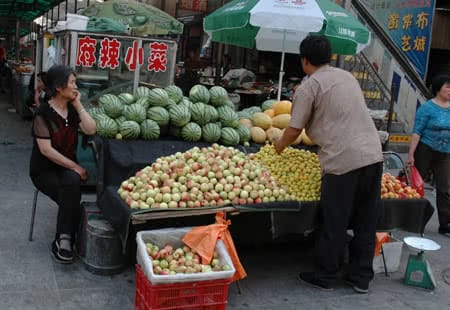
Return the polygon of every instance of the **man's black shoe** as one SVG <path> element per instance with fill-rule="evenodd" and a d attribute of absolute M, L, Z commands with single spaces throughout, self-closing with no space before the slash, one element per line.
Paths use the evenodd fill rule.
<path fill-rule="evenodd" d="M 446 224 L 448 225 L 442 225 L 440 226 L 438 231 L 439 233 L 448 237 L 450 237 L 450 224 Z"/>
<path fill-rule="evenodd" d="M 357 283 L 358 282 L 353 280 L 348 276 L 344 276 L 343 281 L 348 285 L 352 287 L 355 292 L 362 294 L 366 294 L 369 292 L 368 285 L 369 284 L 365 284 Z"/>
<path fill-rule="evenodd" d="M 328 282 L 325 281 L 317 278 L 316 277 L 314 272 L 304 272 L 298 274 L 298 279 L 303 282 L 309 285 L 322 290 L 327 291 L 332 291 L 333 289 Z"/>

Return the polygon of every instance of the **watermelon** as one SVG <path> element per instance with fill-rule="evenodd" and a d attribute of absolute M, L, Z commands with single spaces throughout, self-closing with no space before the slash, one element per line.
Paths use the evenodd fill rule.
<path fill-rule="evenodd" d="M 159 106 L 164 107 L 168 105 L 169 96 L 165 90 L 160 88 L 155 88 L 151 90 L 148 96 L 150 103 L 151 106 Z"/>
<path fill-rule="evenodd" d="M 239 144 L 240 139 L 239 135 L 236 130 L 230 127 L 223 127 L 221 131 L 221 143 L 228 146 L 234 146 Z"/>
<path fill-rule="evenodd" d="M 118 126 L 122 125 L 120 124 L 127 120 L 124 115 L 121 116 L 115 119 L 115 123 L 116 122 Z"/>
<path fill-rule="evenodd" d="M 184 98 L 177 104 L 180 105 L 184 105 L 188 107 L 190 111 L 191 109 L 193 104 L 188 98 Z"/>
<path fill-rule="evenodd" d="M 170 118 L 169 113 L 165 108 L 161 107 L 152 107 L 148 109 L 147 114 L 147 118 L 154 121 L 160 126 L 167 125 L 169 122 Z"/>
<path fill-rule="evenodd" d="M 214 123 L 210 123 L 205 125 L 202 127 L 202 132 L 203 140 L 207 142 L 212 143 L 219 141 L 221 137 L 221 127 L 218 125 Z"/>
<path fill-rule="evenodd" d="M 198 103 L 194 103 L 191 109 L 191 119 L 198 124 L 202 126 L 210 122 L 211 118 L 209 113 L 206 109 L 206 105 L 205 104 L 201 102 L 196 102 Z"/>
<path fill-rule="evenodd" d="M 209 105 L 205 105 L 205 114 L 209 115 L 210 121 L 211 122 L 216 122 L 219 118 L 218 112 L 217 111 L 214 107 Z"/>
<path fill-rule="evenodd" d="M 136 139 L 139 137 L 140 133 L 140 126 L 137 122 L 133 121 L 125 121 L 119 126 L 119 131 L 123 139 Z"/>
<path fill-rule="evenodd" d="M 239 118 L 237 114 L 234 110 L 227 106 L 222 106 L 217 109 L 218 115 L 219 113 L 219 118 L 224 127 L 228 127 L 237 128 L 239 124 Z"/>
<path fill-rule="evenodd" d="M 135 99 L 143 98 L 148 97 L 150 93 L 150 89 L 144 86 L 141 86 L 137 88 L 135 92 Z"/>
<path fill-rule="evenodd" d="M 183 140 L 192 142 L 199 141 L 202 135 L 202 131 L 200 126 L 196 123 L 190 122 L 183 126 L 181 130 L 181 136 Z"/>
<path fill-rule="evenodd" d="M 264 111 L 265 111 L 271 108 L 272 106 L 276 101 L 277 100 L 272 99 L 268 99 L 263 102 L 261 106 L 263 112 Z"/>
<path fill-rule="evenodd" d="M 147 97 L 142 97 L 144 98 L 140 98 L 134 103 L 137 104 L 142 105 L 146 111 L 149 108 L 150 104 L 149 98 Z"/>
<path fill-rule="evenodd" d="M 117 133 L 118 133 L 118 128 L 119 130 L 117 123 L 111 118 L 105 115 L 105 116 L 99 118 L 96 122 L 96 126 L 97 134 L 102 137 L 109 138 L 114 138 Z"/>
<path fill-rule="evenodd" d="M 159 138 L 160 134 L 160 128 L 158 124 L 154 121 L 149 119 L 145 119 L 140 125 L 140 134 L 143 139 L 148 140 L 154 140 Z"/>
<path fill-rule="evenodd" d="M 173 100 L 174 99 L 169 98 L 168 101 L 167 105 L 164 107 L 167 109 L 171 109 L 169 108 L 178 104 Z"/>
<path fill-rule="evenodd" d="M 167 93 L 170 99 L 171 99 L 176 103 L 180 102 L 182 100 L 183 96 L 183 94 L 182 89 L 175 85 L 170 85 L 165 88 L 165 90 Z"/>
<path fill-rule="evenodd" d="M 227 91 L 222 87 L 220 86 L 214 86 L 209 89 L 210 99 L 210 104 L 217 107 L 217 106 L 221 106 L 223 105 L 229 100 Z"/>
<path fill-rule="evenodd" d="M 236 107 L 235 107 L 234 103 L 230 100 L 226 100 L 224 104 L 222 105 L 227 106 L 233 109 L 234 111 Z"/>
<path fill-rule="evenodd" d="M 120 100 L 114 95 L 110 94 L 105 94 L 107 95 L 104 95 L 99 98 L 99 102 L 104 110 L 106 115 L 107 115 L 112 118 L 116 118 L 120 116 L 122 113 L 124 107 Z"/>
<path fill-rule="evenodd" d="M 146 119 L 146 110 L 141 104 L 135 103 L 125 107 L 123 114 L 127 120 L 132 121 L 136 121 L 134 122 L 140 123 Z"/>
<path fill-rule="evenodd" d="M 245 142 L 249 142 L 251 138 L 251 134 L 249 128 L 242 124 L 238 124 L 240 125 L 236 128 L 236 131 L 238 134 L 240 138 L 239 142 L 240 144 L 244 144 Z"/>
<path fill-rule="evenodd" d="M 181 127 L 185 125 L 190 121 L 191 115 L 190 111 L 186 106 L 182 105 L 176 105 L 169 110 L 170 120 L 172 124 L 176 126 Z"/>
<path fill-rule="evenodd" d="M 205 86 L 198 84 L 192 87 L 189 93 L 189 99 L 194 103 L 198 102 L 202 102 L 206 104 L 208 103 L 210 99 L 210 95 L 209 91 Z"/>
<path fill-rule="evenodd" d="M 122 93 L 118 95 L 119 100 L 123 103 L 121 104 L 127 105 L 132 104 L 135 100 L 134 96 L 132 94 L 128 93 Z"/>
<path fill-rule="evenodd" d="M 251 114 L 248 110 L 244 109 L 245 110 L 239 111 L 238 110 L 237 114 L 240 120 L 241 119 L 251 119 L 252 117 L 252 112 Z"/>

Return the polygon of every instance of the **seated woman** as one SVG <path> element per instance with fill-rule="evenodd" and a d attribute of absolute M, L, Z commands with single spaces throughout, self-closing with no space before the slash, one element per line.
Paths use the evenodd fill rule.
<path fill-rule="evenodd" d="M 96 134 L 96 123 L 85 110 L 80 101 L 80 94 L 77 89 L 75 72 L 70 67 L 59 65 L 53 67 L 47 72 L 46 89 L 47 99 L 41 101 L 35 112 L 32 125 L 32 135 L 34 140 L 30 163 L 30 177 L 36 188 L 56 202 L 58 206 L 56 232 L 51 251 L 56 261 L 62 263 L 71 263 L 73 259 L 72 248 L 80 217 L 81 182 L 88 180 L 87 171 L 77 163 L 76 154 L 78 139 L 78 127 L 80 127 L 83 133 L 89 135 Z"/>

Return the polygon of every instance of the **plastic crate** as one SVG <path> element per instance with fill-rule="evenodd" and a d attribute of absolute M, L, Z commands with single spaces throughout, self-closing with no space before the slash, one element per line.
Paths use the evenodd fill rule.
<path fill-rule="evenodd" d="M 224 279 L 205 281 L 188 282 L 168 284 L 152 284 L 148 279 L 138 264 L 136 266 L 136 282 L 135 305 L 135 310 L 143 310 L 156 309 L 161 310 L 180 309 L 213 310 L 226 309 L 228 290 L 231 279 Z"/>
<path fill-rule="evenodd" d="M 188 282 L 205 281 L 232 278 L 235 272 L 235 268 L 224 244 L 222 240 L 217 240 L 216 249 L 220 262 L 229 266 L 231 270 L 202 273 L 183 274 L 167 275 L 154 275 L 152 259 L 147 254 L 145 243 L 148 242 L 155 244 L 161 248 L 168 243 L 175 247 L 179 247 L 183 245 L 182 240 L 185 234 L 191 230 L 191 227 L 184 227 L 182 228 L 169 228 L 153 230 L 141 231 L 136 234 L 137 250 L 136 258 L 144 273 L 148 278 L 152 284 L 170 284 L 182 282 Z"/>

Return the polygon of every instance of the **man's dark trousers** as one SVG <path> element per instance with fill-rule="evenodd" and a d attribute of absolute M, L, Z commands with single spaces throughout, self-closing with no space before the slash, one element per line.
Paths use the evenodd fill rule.
<path fill-rule="evenodd" d="M 372 266 L 374 254 L 377 222 L 381 213 L 381 188 L 382 162 L 374 164 L 357 169 L 341 175 L 325 174 L 322 179 L 321 198 L 320 204 L 322 216 L 317 247 L 317 268 L 316 277 L 325 281 L 334 282 L 339 271 L 344 254 L 347 237 L 347 229 L 352 226 L 354 233 L 354 237 L 350 243 L 349 250 L 349 276 L 353 282 L 366 287 L 374 275 Z"/>

